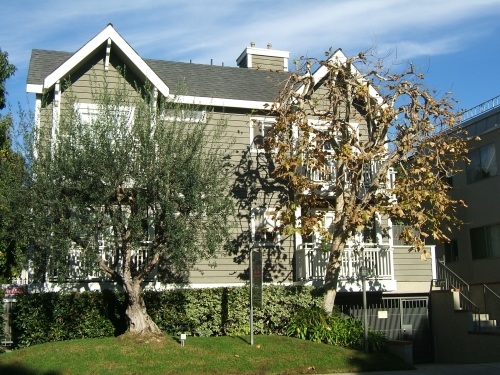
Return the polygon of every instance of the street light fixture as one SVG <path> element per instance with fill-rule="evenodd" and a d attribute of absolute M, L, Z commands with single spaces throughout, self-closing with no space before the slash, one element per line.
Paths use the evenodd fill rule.
<path fill-rule="evenodd" d="M 367 353 L 369 352 L 368 341 L 368 330 L 367 313 L 367 309 L 366 286 L 366 279 L 368 275 L 368 271 L 367 267 L 363 266 L 360 266 L 359 271 L 359 276 L 360 274 L 362 280 L 363 300 L 363 310 L 364 332 L 364 344 L 365 352 Z"/>

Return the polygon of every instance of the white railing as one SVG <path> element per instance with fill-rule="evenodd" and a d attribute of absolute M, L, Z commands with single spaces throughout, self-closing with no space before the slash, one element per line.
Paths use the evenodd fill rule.
<path fill-rule="evenodd" d="M 308 166 L 304 166 L 304 173 L 312 182 L 325 183 L 335 181 L 337 174 L 337 166 L 333 156 L 327 158 L 328 162 L 322 169 Z M 371 185 L 373 179 L 380 169 L 380 168 L 384 160 L 379 160 L 377 161 L 373 161 L 369 164 L 363 166 L 362 180 L 361 184 L 363 189 Z M 390 168 L 387 178 L 387 188 L 393 188 L 394 184 L 395 174 L 392 168 Z"/>
<path fill-rule="evenodd" d="M 305 174 L 311 181 L 316 182 L 324 182 L 335 181 L 337 173 L 336 163 L 333 158 L 329 157 L 328 156 L 327 163 L 322 170 L 313 167 L 307 166 L 305 168 Z"/>
<path fill-rule="evenodd" d="M 356 280 L 360 278 L 358 273 L 361 265 L 367 267 L 371 273 L 369 277 L 379 280 L 394 280 L 394 268 L 393 249 L 376 247 L 373 244 L 371 248 L 367 246 L 361 251 L 350 248 L 346 248 L 343 254 L 339 278 L 342 280 L 352 279 Z M 317 244 L 311 243 L 303 243 L 296 251 L 296 275 L 298 280 L 305 280 L 320 281 L 324 279 L 329 258 L 329 251 L 323 251 Z"/>
<path fill-rule="evenodd" d="M 101 281 L 108 280 L 108 278 L 102 271 L 98 270 L 89 271 L 85 266 L 85 259 L 80 248 L 74 247 L 68 252 L 68 271 L 64 278 L 67 281 Z M 138 249 L 132 251 L 132 268 L 139 270 L 147 262 L 148 254 L 148 246 L 146 245 Z M 112 251 L 106 246 L 99 246 L 100 253 L 107 265 L 111 265 L 114 263 L 116 252 Z M 46 279 L 50 281 L 58 281 L 58 277 L 57 270 L 54 270 L 49 264 L 49 271 L 47 272 Z M 121 270 L 123 262 L 121 258 L 118 258 L 117 267 Z"/>
<path fill-rule="evenodd" d="M 461 113 L 461 118 L 459 123 L 463 123 L 481 115 L 482 114 L 487 112 L 493 109 L 498 107 L 500 104 L 500 95 L 489 100 Z"/>

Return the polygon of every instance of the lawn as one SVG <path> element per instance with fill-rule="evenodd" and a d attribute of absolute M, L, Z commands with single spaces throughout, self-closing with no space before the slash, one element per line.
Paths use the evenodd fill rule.
<path fill-rule="evenodd" d="M 341 372 L 399 370 L 412 368 L 390 354 L 366 354 L 359 351 L 310 342 L 281 336 L 255 336 L 253 347 L 249 345 L 249 337 L 188 337 L 183 348 L 175 339 L 167 337 L 152 337 L 145 339 L 137 336 L 126 335 L 115 338 L 87 339 L 48 343 L 6 353 L 0 355 L 0 374 L 24 375 L 131 374 L 149 375 L 158 374 L 318 374 Z"/>

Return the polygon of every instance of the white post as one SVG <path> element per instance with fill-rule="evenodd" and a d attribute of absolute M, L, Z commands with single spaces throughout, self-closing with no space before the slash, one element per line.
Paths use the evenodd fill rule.
<path fill-rule="evenodd" d="M 359 273 L 362 279 L 363 297 L 363 310 L 364 332 L 364 348 L 366 353 L 370 352 L 369 351 L 368 342 L 368 329 L 367 308 L 366 283 L 367 269 L 365 266 L 361 266 L 359 270 Z"/>

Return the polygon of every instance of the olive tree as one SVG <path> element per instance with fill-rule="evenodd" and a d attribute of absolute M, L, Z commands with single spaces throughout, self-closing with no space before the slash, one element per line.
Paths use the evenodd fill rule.
<path fill-rule="evenodd" d="M 438 241 L 447 241 L 446 227 L 460 224 L 455 215 L 455 207 L 464 203 L 450 199 L 447 177 L 457 172 L 455 164 L 458 160 L 466 160 L 466 139 L 456 131 L 457 114 L 453 108 L 454 102 L 447 93 L 439 98 L 423 84 L 423 75 L 418 73 L 411 64 L 398 73 L 390 73 L 374 55 L 361 53 L 349 59 L 339 50 L 333 53 L 329 50 L 326 59 L 303 58 L 297 61 L 297 71 L 291 75 L 271 108 L 271 114 L 276 115 L 276 121 L 266 141 L 266 147 L 273 157 L 275 177 L 286 181 L 290 194 L 275 208 L 281 224 L 280 230 L 289 234 L 298 232 L 306 236 L 318 231 L 331 246 L 324 284 L 325 296 L 323 307 L 329 313 L 333 308 L 344 249 L 349 239 L 380 215 L 403 221 L 420 233 L 424 237 L 431 235 Z M 423 240 L 407 227 L 401 237 L 416 250 L 423 250 Z M 321 226 L 322 216 L 327 210 L 334 213 L 333 230 Z M 395 182 L 389 179 L 395 175 Z"/>
<path fill-rule="evenodd" d="M 159 99 L 147 85 L 134 89 L 123 79 L 110 83 L 105 76 L 92 78 L 90 104 L 80 103 L 69 85 L 64 90 L 59 119 L 53 119 L 51 111 L 41 110 L 39 123 L 29 135 L 29 210 L 31 217 L 29 228 L 34 268 L 40 279 L 48 274 L 61 280 L 88 280 L 97 274 L 113 281 L 125 291 L 127 302 L 126 314 L 131 332 L 144 333 L 161 333 L 147 313 L 143 298 L 143 281 L 154 271 L 159 282 L 174 274 L 185 275 L 200 260 L 214 259 L 228 243 L 233 204 L 229 194 L 229 169 L 228 148 L 231 142 L 225 136 L 225 122 L 222 115 L 216 121 L 211 110 L 180 102 L 180 97 Z"/>

